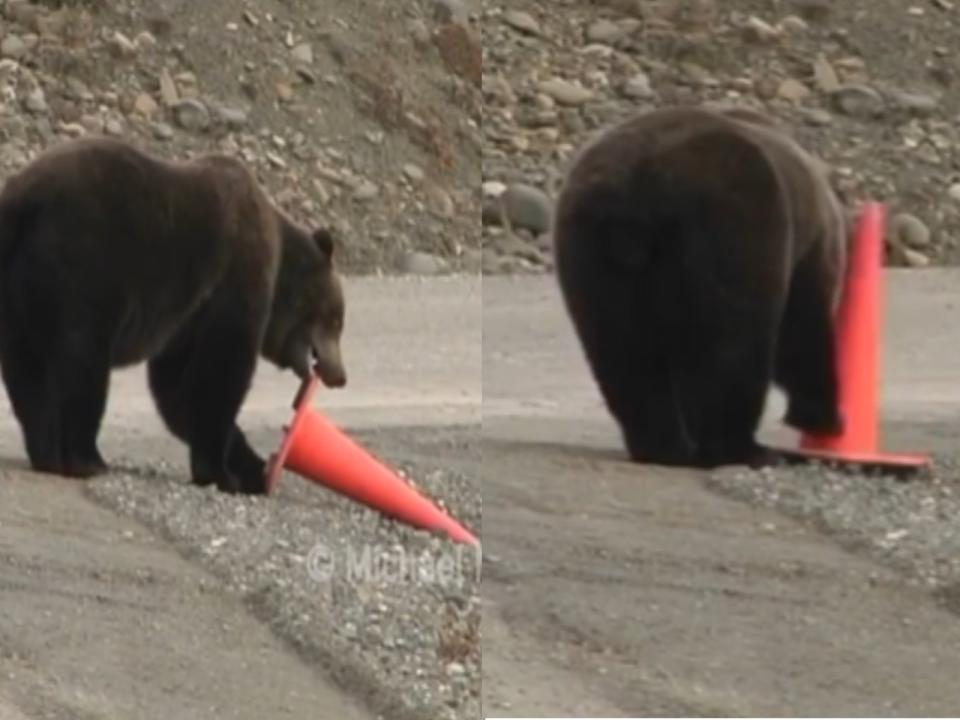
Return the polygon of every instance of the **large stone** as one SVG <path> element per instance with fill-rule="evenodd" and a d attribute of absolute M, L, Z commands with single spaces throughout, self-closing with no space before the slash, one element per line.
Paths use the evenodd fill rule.
<path fill-rule="evenodd" d="M 500 198 L 503 204 L 504 213 L 512 226 L 516 228 L 524 228 L 536 233 L 548 232 L 552 223 L 553 203 L 545 193 L 537 188 L 523 183 L 516 183 L 509 186 Z"/>
<path fill-rule="evenodd" d="M 559 103 L 572 106 L 584 104 L 593 98 L 593 93 L 588 89 L 559 78 L 553 78 L 549 80 L 541 82 L 538 87 L 539 91 L 552 98 Z"/>
<path fill-rule="evenodd" d="M 527 34 L 536 35 L 540 35 L 541 29 L 540 25 L 536 19 L 528 13 L 522 11 L 510 10 L 504 13 L 503 18 L 504 22 L 514 29 Z"/>
<path fill-rule="evenodd" d="M 886 109 L 885 100 L 879 92 L 868 86 L 860 84 L 845 84 L 836 89 L 831 95 L 836 106 L 840 111 L 849 116 L 868 119 L 877 117 L 883 114 Z"/>

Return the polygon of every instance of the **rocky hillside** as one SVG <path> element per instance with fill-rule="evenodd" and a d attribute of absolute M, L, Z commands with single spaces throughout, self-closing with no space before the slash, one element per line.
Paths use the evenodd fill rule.
<path fill-rule="evenodd" d="M 0 0 L 0 174 L 5 176 L 24 165 L 45 146 L 95 132 L 126 138 L 172 159 L 216 149 L 242 157 L 253 166 L 277 202 L 301 220 L 331 222 L 340 232 L 342 266 L 350 272 L 436 272 L 479 269 L 480 62 L 479 32 L 463 3 L 437 0 L 396 3 L 379 0 L 87 0 Z"/>
<path fill-rule="evenodd" d="M 902 265 L 955 264 L 960 258 L 960 92 L 956 78 L 960 63 L 960 3 L 950 0 L 512 0 L 508 2 L 482 1 L 484 146 L 484 268 L 485 272 L 540 271 L 550 266 L 549 229 L 551 201 L 570 155 L 592 132 L 635 111 L 671 103 L 732 102 L 767 110 L 791 126 L 801 140 L 832 165 L 838 187 L 850 200 L 873 198 L 889 204 L 888 263 Z"/>

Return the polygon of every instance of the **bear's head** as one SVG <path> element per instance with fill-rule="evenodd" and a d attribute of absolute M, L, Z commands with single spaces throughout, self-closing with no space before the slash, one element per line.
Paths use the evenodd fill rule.
<path fill-rule="evenodd" d="M 319 228 L 310 233 L 287 221 L 282 223 L 282 257 L 276 283 L 271 315 L 264 338 L 263 355 L 281 369 L 291 369 L 302 379 L 307 379 L 314 371 L 326 386 L 333 388 L 343 387 L 346 383 L 346 374 L 340 346 L 345 317 L 345 302 L 341 279 L 334 266 L 334 238 L 327 228 Z"/>

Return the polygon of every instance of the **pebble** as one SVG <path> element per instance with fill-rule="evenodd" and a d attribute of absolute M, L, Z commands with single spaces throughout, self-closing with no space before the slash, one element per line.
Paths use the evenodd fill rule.
<path fill-rule="evenodd" d="M 104 124 L 104 130 L 108 135 L 115 136 L 120 136 L 124 134 L 124 127 L 121 121 L 114 118 L 109 118 Z"/>
<path fill-rule="evenodd" d="M 162 102 L 168 107 L 173 107 L 179 102 L 180 98 L 176 83 L 167 70 L 163 69 L 160 74 L 158 82 L 159 82 L 160 94 Z"/>
<path fill-rule="evenodd" d="M 931 232 L 925 223 L 917 217 L 909 213 L 898 213 L 892 217 L 889 224 L 891 241 L 902 248 L 923 248 L 929 246 L 931 238 Z"/>
<path fill-rule="evenodd" d="M 636 99 L 648 99 L 654 97 L 654 92 L 650 84 L 650 79 L 646 74 L 641 72 L 635 75 L 625 82 L 622 91 L 626 97 Z"/>
<path fill-rule="evenodd" d="M 960 203 L 960 183 L 954 183 L 949 187 L 948 192 L 948 196 L 953 200 Z"/>
<path fill-rule="evenodd" d="M 922 115 L 928 115 L 933 113 L 938 107 L 938 100 L 932 95 L 895 90 L 888 93 L 889 98 L 898 106 L 903 109 Z"/>
<path fill-rule="evenodd" d="M 522 11 L 513 10 L 509 10 L 503 14 L 503 21 L 514 29 L 526 34 L 537 35 L 541 35 L 541 27 L 537 20 L 530 14 Z"/>
<path fill-rule="evenodd" d="M 400 267 L 401 271 L 409 275 L 432 276 L 442 274 L 448 270 L 448 266 L 444 259 L 433 254 L 419 251 L 412 251 L 404 254 L 401 260 Z"/>
<path fill-rule="evenodd" d="M 839 89 L 841 85 L 835 70 L 827 59 L 821 55 L 814 61 L 813 66 L 814 79 L 817 86 L 822 92 L 832 93 Z"/>
<path fill-rule="evenodd" d="M 160 140 L 165 141 L 172 139 L 175 134 L 174 129 L 168 124 L 164 122 L 156 122 L 151 125 L 155 137 Z"/>
<path fill-rule="evenodd" d="M 115 56 L 123 58 L 134 58 L 137 54 L 137 47 L 132 40 L 122 33 L 118 31 L 112 35 L 110 42 L 110 47 Z"/>
<path fill-rule="evenodd" d="M 208 109 L 202 102 L 192 99 L 185 99 L 176 104 L 173 109 L 175 118 L 178 125 L 182 128 L 189 131 L 194 132 L 205 130 L 210 124 L 210 115 Z"/>
<path fill-rule="evenodd" d="M 498 181 L 484 181 L 481 186 L 483 197 L 499 197 L 506 191 L 507 185 Z"/>
<path fill-rule="evenodd" d="M 593 98 L 593 93 L 588 89 L 560 78 L 554 78 L 539 83 L 538 87 L 539 91 L 550 97 L 559 103 L 571 106 L 581 105 L 589 101 Z"/>
<path fill-rule="evenodd" d="M 286 161 L 279 155 L 271 151 L 267 151 L 264 155 L 270 165 L 278 169 L 285 169 L 287 165 Z"/>
<path fill-rule="evenodd" d="M 425 172 L 418 166 L 412 163 L 408 163 L 403 166 L 402 171 L 404 176 L 411 181 L 419 183 L 425 178 Z"/>
<path fill-rule="evenodd" d="M 152 96 L 146 93 L 142 93 L 137 96 L 134 102 L 133 108 L 136 113 L 146 118 L 150 118 L 157 110 L 159 106 Z"/>
<path fill-rule="evenodd" d="M 377 185 L 370 180 L 364 179 L 354 188 L 353 195 L 354 199 L 364 202 L 370 201 L 379 196 L 379 189 Z"/>
<path fill-rule="evenodd" d="M 27 95 L 25 102 L 25 106 L 31 113 L 38 114 L 44 113 L 48 110 L 48 106 L 44 92 L 41 88 L 36 88 Z"/>
<path fill-rule="evenodd" d="M 586 31 L 586 38 L 591 42 L 609 45 L 615 44 L 628 35 L 632 30 L 631 26 L 625 26 L 606 19 L 600 19 L 591 24 Z"/>
<path fill-rule="evenodd" d="M 509 186 L 501 197 L 505 214 L 511 225 L 515 228 L 524 228 L 536 233 L 542 233 L 549 230 L 552 223 L 553 203 L 545 193 L 536 187 L 521 183 L 516 183 Z"/>
<path fill-rule="evenodd" d="M 291 54 L 295 61 L 304 65 L 312 65 L 314 60 L 313 50 L 309 43 L 302 43 L 297 45 L 292 49 Z"/>
<path fill-rule="evenodd" d="M 877 117 L 885 111 L 885 101 L 878 91 L 868 86 L 860 84 L 846 84 L 839 87 L 831 95 L 837 108 L 846 115 L 866 119 Z"/>
<path fill-rule="evenodd" d="M 0 53 L 4 58 L 18 59 L 22 58 L 28 51 L 28 47 L 26 42 L 16 35 L 7 35 L 0 44 Z"/>
<path fill-rule="evenodd" d="M 929 267 L 930 261 L 929 257 L 925 254 L 912 248 L 904 248 L 903 253 L 906 264 L 908 267 L 917 268 Z"/>
<path fill-rule="evenodd" d="M 242 109 L 228 106 L 219 106 L 216 111 L 220 121 L 232 129 L 240 129 L 247 125 L 248 121 L 248 113 Z"/>
<path fill-rule="evenodd" d="M 812 91 L 803 83 L 795 79 L 787 78 L 780 83 L 777 92 L 778 96 L 786 100 L 797 102 L 807 98 L 812 94 Z"/>
<path fill-rule="evenodd" d="M 747 21 L 744 31 L 746 38 L 750 41 L 762 43 L 770 43 L 780 38 L 781 31 L 760 18 L 752 15 Z"/>

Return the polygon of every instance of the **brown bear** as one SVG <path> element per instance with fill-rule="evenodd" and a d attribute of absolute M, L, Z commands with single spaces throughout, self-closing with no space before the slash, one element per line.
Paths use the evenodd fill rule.
<path fill-rule="evenodd" d="M 250 170 L 234 158 L 212 154 L 183 162 L 163 161 L 119 140 L 95 137 L 57 145 L 7 181 L 0 198 L 0 368 L 34 470 L 85 478 L 107 470 L 96 443 L 105 407 L 111 369 L 148 361 L 149 387 L 169 431 L 188 445 L 192 481 L 228 492 L 264 493 L 264 464 L 235 422 L 250 385 L 259 353 L 280 368 L 290 368 L 303 378 L 315 371 L 326 385 L 340 388 L 347 380 L 339 348 L 345 313 L 341 281 L 333 265 L 334 241 L 329 229 L 302 229 L 272 204 Z"/>
<path fill-rule="evenodd" d="M 632 461 L 706 468 L 729 464 L 763 465 L 778 455 L 754 440 L 771 380 L 788 395 L 787 425 L 810 433 L 833 433 L 843 428 L 838 408 L 833 322 L 846 260 L 847 231 L 842 207 L 821 165 L 770 117 L 753 110 L 681 106 L 641 113 L 603 132 L 579 152 L 565 178 L 555 210 L 554 243 L 556 272 L 564 303 L 608 409 L 619 424 Z"/>

